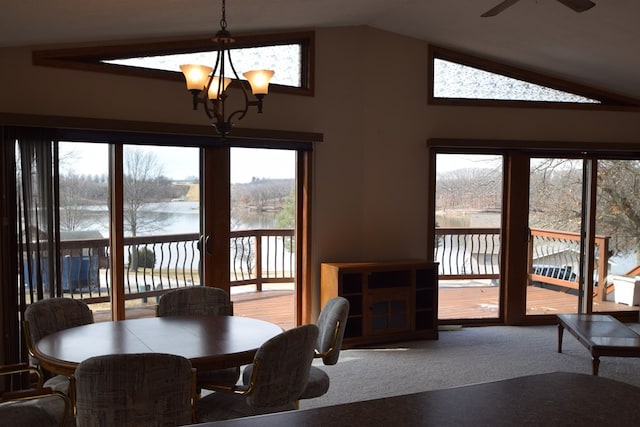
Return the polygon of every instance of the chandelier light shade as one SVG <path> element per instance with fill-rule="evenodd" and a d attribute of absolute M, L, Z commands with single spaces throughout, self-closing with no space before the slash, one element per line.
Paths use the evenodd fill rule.
<path fill-rule="evenodd" d="M 248 80 L 250 84 L 252 89 L 252 93 L 257 96 L 263 96 L 268 94 L 268 90 L 269 82 L 274 74 L 274 70 L 254 70 L 243 73 L 243 76 Z"/>
<path fill-rule="evenodd" d="M 253 70 L 242 73 L 246 81 L 240 78 L 231 60 L 231 47 L 235 41 L 227 29 L 226 16 L 226 0 L 222 0 L 222 17 L 220 21 L 220 29 L 212 40 L 216 46 L 216 60 L 213 67 L 203 65 L 191 64 L 180 65 L 180 68 L 185 77 L 187 88 L 192 94 L 193 100 L 193 109 L 197 110 L 200 104 L 204 105 L 204 110 L 218 133 L 223 137 L 229 134 L 235 121 L 243 119 L 250 107 L 256 107 L 258 113 L 262 113 L 263 107 L 263 99 L 268 93 L 269 82 L 274 74 L 274 70 Z M 237 81 L 244 99 L 239 108 L 232 111 L 227 111 L 226 101 L 229 96 L 228 88 L 234 79 Z M 251 90 L 252 97 L 250 97 L 247 80 Z"/>

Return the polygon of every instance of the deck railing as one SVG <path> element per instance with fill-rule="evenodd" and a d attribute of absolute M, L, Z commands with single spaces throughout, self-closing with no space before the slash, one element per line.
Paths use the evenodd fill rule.
<path fill-rule="evenodd" d="M 540 282 L 575 290 L 579 290 L 580 267 L 579 263 L 580 245 L 580 234 L 560 231 L 538 229 L 532 228 L 530 232 L 532 237 L 529 241 L 529 253 L 530 265 L 534 265 L 530 272 L 532 282 Z M 604 289 L 608 273 L 609 255 L 609 236 L 595 236 L 595 262 L 593 274 L 594 285 Z M 606 291 L 597 292 L 603 302 L 606 298 Z"/>
<path fill-rule="evenodd" d="M 156 296 L 170 289 L 199 284 L 199 234 L 194 233 L 177 235 L 125 237 L 125 293 L 127 300 Z M 230 247 L 231 255 L 231 286 L 254 285 L 260 292 L 264 283 L 293 283 L 295 276 L 294 230 L 290 229 L 231 231 Z M 500 277 L 500 228 L 436 228 L 435 261 L 439 262 L 439 275 L 442 280 L 489 280 L 496 285 Z M 62 261 L 61 265 L 62 285 L 65 295 L 91 302 L 108 302 L 111 287 L 108 238 L 61 241 Z M 529 283 L 557 286 L 566 289 L 578 289 L 579 269 L 579 234 L 537 229 L 531 229 L 529 243 Z M 597 236 L 596 241 L 596 265 L 594 271 L 594 281 L 604 284 L 608 269 L 609 237 Z"/>
<path fill-rule="evenodd" d="M 497 280 L 500 276 L 500 228 L 459 228 L 435 228 L 436 239 L 434 259 L 439 263 L 439 276 L 448 280 L 483 279 Z"/>
<path fill-rule="evenodd" d="M 199 264 L 200 256 L 199 233 L 186 234 L 126 237 L 124 239 L 126 257 L 124 282 L 126 299 L 145 298 L 158 295 L 175 288 L 200 284 Z M 231 269 L 230 286 L 255 285 L 257 291 L 261 291 L 265 283 L 293 283 L 295 276 L 294 229 L 258 229 L 230 232 Z M 62 240 L 60 247 L 62 256 L 61 269 L 62 288 L 65 296 L 84 300 L 89 303 L 108 302 L 111 289 L 109 239 Z M 36 275 L 25 274 L 28 287 L 30 276 L 48 279 L 48 274 Z M 40 261 L 41 268 L 45 268 L 46 262 Z M 25 273 L 29 269 L 25 261 Z"/>
<path fill-rule="evenodd" d="M 489 279 L 496 283 L 500 276 L 500 228 L 436 228 L 435 261 L 439 262 L 439 277 L 445 280 L 468 280 Z M 579 271 L 580 236 L 576 233 L 531 228 L 530 232 L 529 247 L 529 279 L 531 283 L 556 286 L 567 289 L 578 289 Z M 594 268 L 594 281 L 598 284 L 605 283 L 608 272 L 609 237 L 597 236 L 595 240 L 596 246 L 596 264 Z M 603 300 L 607 296 L 602 291 L 601 296 Z"/>

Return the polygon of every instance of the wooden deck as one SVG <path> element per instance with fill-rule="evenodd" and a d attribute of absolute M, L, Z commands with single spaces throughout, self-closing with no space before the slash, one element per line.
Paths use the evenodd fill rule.
<path fill-rule="evenodd" d="M 294 292 L 290 290 L 270 290 L 261 292 L 249 292 L 232 295 L 234 307 L 234 315 L 262 319 L 279 325 L 284 329 L 290 329 L 295 326 L 294 309 Z M 126 317 L 131 319 L 134 318 L 142 318 L 155 316 L 155 298 L 149 298 L 148 304 L 140 304 L 126 308 Z M 95 321 L 108 321 L 111 319 L 110 312 L 103 308 L 93 308 Z"/>
<path fill-rule="evenodd" d="M 469 287 L 441 287 L 439 291 L 439 319 L 467 319 L 494 318 L 498 316 L 499 286 L 471 286 Z M 578 305 L 578 296 L 567 293 L 529 285 L 527 289 L 527 315 L 544 315 L 564 313 L 576 313 Z M 627 311 L 631 310 L 638 311 L 638 306 L 630 307 L 625 304 L 617 304 L 612 301 L 594 301 L 594 312 L 615 311 Z"/>
<path fill-rule="evenodd" d="M 471 287 L 441 287 L 439 294 L 439 318 L 444 320 L 449 319 L 471 319 L 496 318 L 498 314 L 498 298 L 499 286 L 473 286 Z M 290 290 L 270 290 L 261 292 L 249 292 L 232 295 L 235 315 L 263 319 L 277 324 L 286 330 L 294 327 L 294 293 Z M 527 301 L 527 315 L 569 313 L 575 313 L 577 306 L 577 297 L 566 293 L 530 286 L 528 290 Z M 127 318 L 135 318 L 150 317 L 155 315 L 155 300 L 151 297 L 148 304 L 127 308 L 126 312 Z M 626 311 L 633 310 L 638 311 L 639 307 L 630 307 L 626 305 L 607 301 L 595 303 L 594 311 Z M 94 308 L 94 314 L 96 321 L 110 321 L 110 315 L 108 311 Z"/>

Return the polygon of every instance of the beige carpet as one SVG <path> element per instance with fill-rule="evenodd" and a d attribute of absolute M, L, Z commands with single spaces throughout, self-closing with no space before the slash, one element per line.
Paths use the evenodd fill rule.
<path fill-rule="evenodd" d="M 404 342 L 342 351 L 338 364 L 334 366 L 319 365 L 328 372 L 332 383 L 326 396 L 299 402 L 301 409 L 377 398 L 509 378 L 525 375 L 561 371 L 591 374 L 591 357 L 587 350 L 569 333 L 564 334 L 563 353 L 557 353 L 557 326 L 506 327 L 493 326 L 467 328 L 451 331 L 441 331 L 439 340 Z M 600 376 L 614 379 L 640 386 L 640 358 L 623 358 L 603 357 L 600 366 Z M 628 324 L 635 331 L 640 333 L 640 324 Z M 594 396 L 594 405 L 599 401 L 599 397 Z"/>

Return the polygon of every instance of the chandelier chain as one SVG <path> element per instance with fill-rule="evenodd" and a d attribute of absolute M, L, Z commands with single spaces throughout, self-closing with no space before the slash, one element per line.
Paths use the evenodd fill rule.
<path fill-rule="evenodd" d="M 220 25 L 222 30 L 226 30 L 227 25 L 226 18 L 226 0 L 222 0 L 222 16 L 220 21 Z"/>
<path fill-rule="evenodd" d="M 258 114 L 262 113 L 263 99 L 268 93 L 269 81 L 274 74 L 274 70 L 250 70 L 242 74 L 247 80 L 242 80 L 235 68 L 231 58 L 231 51 L 234 40 L 227 29 L 226 14 L 226 0 L 222 0 L 222 13 L 220 21 L 220 29 L 212 40 L 216 45 L 216 61 L 213 67 L 195 64 L 185 64 L 180 66 L 186 80 L 187 88 L 191 93 L 193 109 L 197 110 L 199 104 L 203 104 L 206 115 L 212 120 L 217 132 L 224 138 L 228 135 L 234 125 L 233 121 L 243 119 L 247 113 L 250 107 L 256 107 Z M 229 95 L 227 88 L 231 83 L 235 79 L 242 93 L 239 108 L 227 115 L 226 101 Z M 253 94 L 253 98 L 249 100 L 249 90 Z M 230 72 L 226 73 L 228 65 Z"/>

